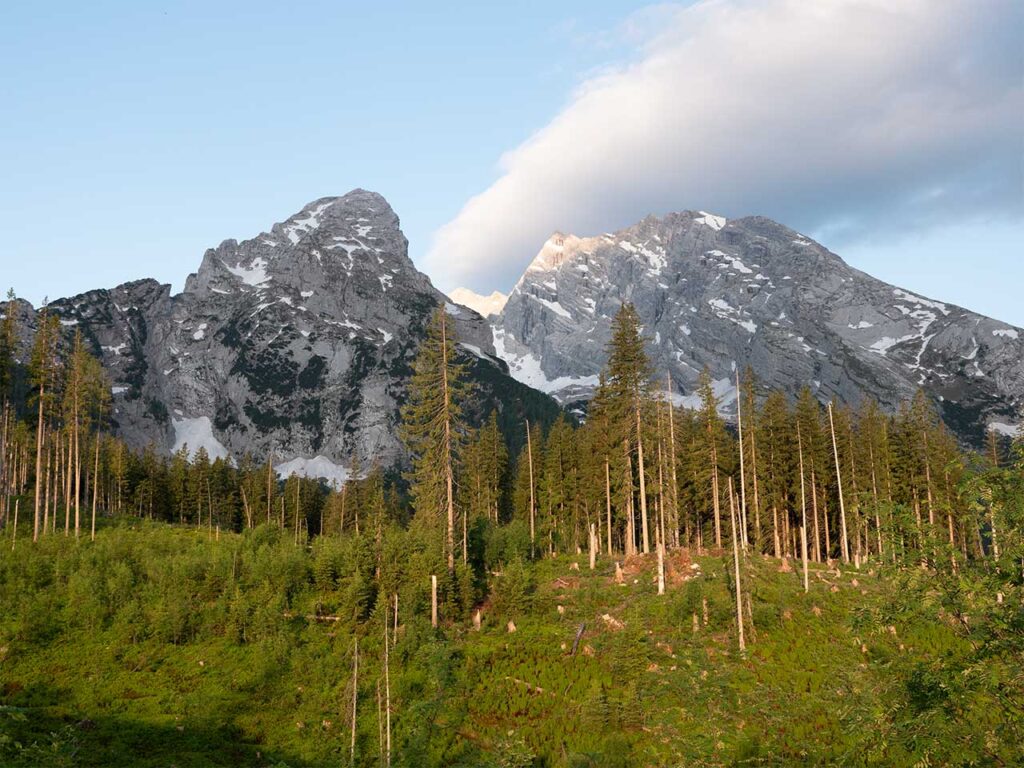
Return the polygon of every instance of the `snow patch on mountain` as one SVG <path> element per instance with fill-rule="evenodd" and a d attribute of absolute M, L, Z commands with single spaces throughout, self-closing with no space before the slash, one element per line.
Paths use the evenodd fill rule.
<path fill-rule="evenodd" d="M 306 216 L 301 218 L 297 217 L 293 219 L 291 224 L 286 224 L 283 228 L 288 238 L 293 245 L 298 244 L 302 235 L 315 230 L 320 226 L 320 216 L 325 210 L 333 205 L 335 201 L 331 200 L 317 205 L 311 210 L 306 211 Z"/>
<path fill-rule="evenodd" d="M 175 439 L 171 451 L 176 452 L 187 445 L 189 458 L 193 458 L 200 447 L 205 449 L 211 460 L 219 458 L 227 459 L 229 455 L 227 450 L 214 435 L 210 418 L 206 416 L 191 418 L 172 418 L 172 423 Z"/>
<path fill-rule="evenodd" d="M 263 259 L 257 256 L 249 266 L 243 266 L 241 263 L 231 266 L 226 263 L 222 262 L 224 266 L 229 272 L 242 280 L 246 284 L 256 287 L 260 286 L 271 279 L 267 272 L 268 263 Z"/>
<path fill-rule="evenodd" d="M 1001 435 L 1012 438 L 1016 438 L 1020 433 L 1021 429 L 1021 425 L 1015 425 L 1002 422 L 989 422 L 989 429 Z"/>
<path fill-rule="evenodd" d="M 274 468 L 279 477 L 287 478 L 294 474 L 302 477 L 322 479 L 340 488 L 350 478 L 351 473 L 348 468 L 335 463 L 320 454 L 312 458 L 297 457 L 277 465 Z"/>
<path fill-rule="evenodd" d="M 718 411 L 724 415 L 728 414 L 736 399 L 735 381 L 729 378 L 712 379 L 711 385 L 717 404 Z M 699 392 L 694 392 L 688 395 L 677 393 L 672 393 L 672 402 L 679 407 L 684 407 L 691 410 L 700 410 L 703 404 Z"/>
<path fill-rule="evenodd" d="M 500 314 L 508 299 L 507 295 L 496 290 L 487 296 L 480 295 L 469 289 L 463 288 L 457 288 L 449 294 L 449 298 L 455 303 L 470 308 L 485 318 L 494 315 Z"/>
<path fill-rule="evenodd" d="M 719 216 L 702 211 L 699 211 L 699 216 L 695 218 L 695 221 L 705 225 L 716 231 L 722 230 L 728 221 L 725 217 Z"/>
<path fill-rule="evenodd" d="M 510 374 L 518 381 L 540 391 L 557 397 L 557 393 L 574 388 L 591 389 L 599 384 L 599 375 L 577 376 L 561 376 L 550 380 L 542 369 L 542 361 L 531 353 L 517 354 L 508 348 L 504 331 L 498 328 L 493 328 L 493 341 L 497 356 L 507 363 Z"/>

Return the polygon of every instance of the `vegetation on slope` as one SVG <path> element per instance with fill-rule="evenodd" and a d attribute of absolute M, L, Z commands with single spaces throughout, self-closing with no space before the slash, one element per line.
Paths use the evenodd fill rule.
<path fill-rule="evenodd" d="M 733 433 L 717 413 L 722 387 L 705 376 L 698 411 L 675 407 L 653 387 L 635 315 L 627 305 L 617 317 L 609 363 L 584 426 L 521 424 L 520 452 L 511 463 L 497 414 L 474 427 L 461 407 L 471 402 L 443 313 L 434 317 L 415 368 L 405 419 L 413 471 L 401 478 L 375 468 L 335 490 L 295 476 L 280 484 L 269 467 L 242 456 L 237 466 L 183 449 L 167 460 L 151 449 L 137 456 L 104 434 L 106 385 L 79 345 L 64 346 L 56 323 L 36 338 L 30 403 L 0 402 L 0 524 L 11 549 L 0 548 L 0 760 L 9 765 L 389 765 L 540 766 L 793 764 L 1009 765 L 1021 762 L 1024 539 L 1024 444 L 1009 453 L 994 437 L 983 457 L 961 451 L 921 397 L 893 416 L 872 405 L 820 407 L 807 390 L 794 405 L 776 392 L 761 396 L 751 375 L 734 383 L 741 416 Z"/>
<path fill-rule="evenodd" d="M 510 550 L 526 554 L 527 537 L 505 544 L 511 556 L 499 574 L 489 577 L 480 630 L 473 630 L 471 603 L 450 602 L 437 629 L 430 626 L 429 581 L 416 536 L 395 526 L 385 530 L 383 548 L 390 586 L 398 595 L 399 619 L 371 576 L 375 567 L 373 536 L 321 539 L 305 548 L 270 526 L 218 537 L 188 528 L 127 520 L 101 530 L 94 544 L 56 536 L 21 544 L 0 563 L 3 725 L 0 758 L 7 765 L 72 766 L 349 765 L 354 639 L 359 639 L 355 765 L 377 765 L 381 759 L 379 698 L 387 616 L 393 765 L 535 766 L 860 764 L 865 765 L 1012 765 L 1024 758 L 1021 572 L 1006 560 L 951 575 L 917 567 L 814 568 L 806 595 L 799 569 L 770 557 L 748 556 L 742 566 L 748 651 L 738 653 L 730 554 L 671 555 L 666 595 L 657 595 L 653 556 L 627 560 L 619 584 L 614 560 L 602 557 L 592 572 L 585 558 L 561 557 L 528 564 Z M 571 653 L 579 626 L 586 625 L 575 654 Z M 506 537 L 494 528 L 484 538 Z"/>

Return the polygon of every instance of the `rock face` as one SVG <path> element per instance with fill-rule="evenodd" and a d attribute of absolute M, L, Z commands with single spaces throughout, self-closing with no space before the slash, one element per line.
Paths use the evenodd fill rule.
<path fill-rule="evenodd" d="M 182 294 L 171 296 L 169 287 L 148 279 L 57 301 L 51 305 L 65 326 L 78 326 L 111 375 L 117 429 L 133 446 L 153 443 L 166 451 L 203 446 L 212 457 L 252 454 L 260 460 L 271 454 L 280 471 L 342 479 L 353 459 L 389 466 L 403 455 L 396 427 L 413 359 L 431 312 L 443 303 L 454 320 L 464 355 L 480 383 L 481 411 L 491 404 L 509 411 L 536 395 L 508 377 L 504 363 L 495 357 L 490 328 L 476 312 L 450 303 L 411 262 L 397 216 L 381 195 L 358 189 L 342 197 L 322 198 L 268 231 L 241 243 L 230 239 L 207 251 L 197 273 L 189 276 Z"/>
<path fill-rule="evenodd" d="M 921 387 L 937 402 L 947 423 L 965 439 L 976 443 L 989 425 L 1006 432 L 1017 422 L 1024 400 L 1024 330 L 888 285 L 848 266 L 836 255 L 803 235 L 765 218 L 752 217 L 731 221 L 703 212 L 684 211 L 661 218 L 650 217 L 620 232 L 585 238 L 556 233 L 546 243 L 513 290 L 500 316 L 494 320 L 495 346 L 516 377 L 568 404 L 589 397 L 605 360 L 612 318 L 623 301 L 636 304 L 657 372 L 670 372 L 677 400 L 691 404 L 700 371 L 707 366 L 727 409 L 734 397 L 730 383 L 736 368 L 751 365 L 763 385 L 795 394 L 806 383 L 822 401 L 834 397 L 853 405 L 869 395 L 891 410 Z"/>

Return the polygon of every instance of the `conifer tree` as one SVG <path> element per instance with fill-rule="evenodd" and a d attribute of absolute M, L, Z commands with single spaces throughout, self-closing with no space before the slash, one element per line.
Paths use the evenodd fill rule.
<path fill-rule="evenodd" d="M 649 360 L 646 354 L 640 334 L 640 321 L 634 306 L 629 302 L 621 306 L 612 322 L 612 338 L 608 347 L 608 386 L 612 412 L 617 423 L 617 431 L 631 460 L 635 449 L 639 496 L 642 550 L 646 555 L 650 550 L 646 468 L 642 422 L 642 414 L 647 400 L 651 373 Z"/>
<path fill-rule="evenodd" d="M 444 307 L 439 307 L 433 314 L 413 367 L 414 371 L 409 387 L 408 401 L 402 412 L 403 420 L 402 436 L 413 458 L 413 469 L 409 476 L 415 514 L 431 524 L 446 519 L 446 535 L 443 547 L 450 574 L 455 570 L 455 476 L 464 433 L 462 404 L 467 396 L 468 386 L 465 377 L 465 366 L 455 361 L 455 330 Z"/>

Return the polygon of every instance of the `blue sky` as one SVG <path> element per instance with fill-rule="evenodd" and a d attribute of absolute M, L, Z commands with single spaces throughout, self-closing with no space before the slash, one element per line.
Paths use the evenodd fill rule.
<path fill-rule="evenodd" d="M 0 282 L 34 302 L 151 275 L 178 288 L 209 246 L 258 234 L 315 198 L 363 187 L 384 193 L 401 218 L 413 258 L 442 288 L 507 289 L 543 241 L 567 201 L 559 228 L 584 233 L 625 225 L 644 213 L 705 207 L 730 216 L 763 212 L 821 239 L 855 266 L 914 290 L 1024 326 L 1019 290 L 1024 278 L 1024 229 L 1019 142 L 967 121 L 917 154 L 878 141 L 855 143 L 841 164 L 825 148 L 798 174 L 790 156 L 780 152 L 777 175 L 753 166 L 747 184 L 741 167 L 701 177 L 682 168 L 645 186 L 643 165 L 628 179 L 605 168 L 609 156 L 641 151 L 663 167 L 679 148 L 630 135 L 593 160 L 605 199 L 593 199 L 593 184 L 551 188 L 560 205 L 543 205 L 543 216 L 502 196 L 503 187 L 539 191 L 525 170 L 549 140 L 610 83 L 622 104 L 659 82 L 659 61 L 682 66 L 692 51 L 745 24 L 786 24 L 794 0 L 770 0 L 752 20 L 743 0 L 686 6 L 568 0 L 508 4 L 111 2 L 4 5 L 0 13 L 0 228 Z M 1001 57 L 1008 4 L 990 0 L 1000 23 L 964 33 L 966 52 L 948 51 L 979 66 L 991 88 L 958 100 L 957 84 L 923 82 L 932 67 L 922 58 L 892 60 L 893 81 L 913 83 L 908 94 L 934 98 L 939 107 L 982 114 L 986 126 L 1018 116 L 1019 63 Z M 915 47 L 942 56 L 945 27 L 965 27 L 955 19 L 943 20 Z M 713 69 L 709 75 L 744 95 L 744 69 Z M 604 121 L 599 112 L 571 134 L 576 144 L 602 146 L 585 127 Z M 591 172 L 550 164 L 559 184 Z M 703 105 L 711 116 L 736 108 L 710 95 Z M 799 108 L 801 93 L 769 94 Z M 901 94 L 877 93 L 864 98 L 900 100 Z M 737 128 L 733 147 L 752 142 Z M 872 164 L 889 151 L 893 160 Z M 789 133 L 774 138 L 784 148 Z"/>

